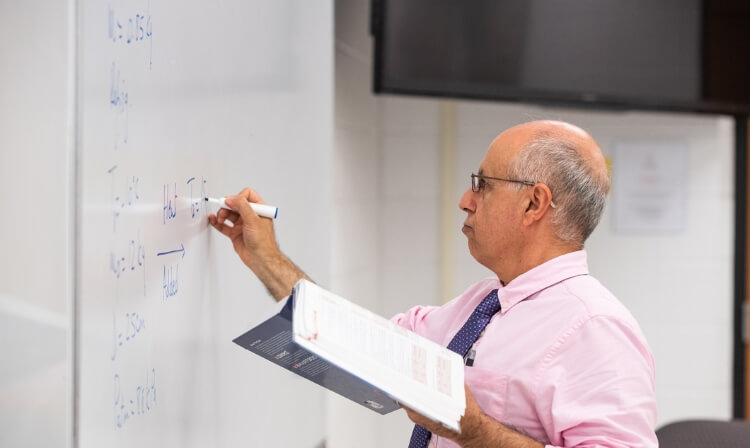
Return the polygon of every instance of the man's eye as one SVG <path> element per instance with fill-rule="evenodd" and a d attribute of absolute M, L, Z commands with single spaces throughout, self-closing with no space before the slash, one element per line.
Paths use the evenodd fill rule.
<path fill-rule="evenodd" d="M 486 184 L 485 180 L 481 178 L 479 178 L 478 181 L 478 189 L 480 190 L 484 189 L 484 188 Z"/>

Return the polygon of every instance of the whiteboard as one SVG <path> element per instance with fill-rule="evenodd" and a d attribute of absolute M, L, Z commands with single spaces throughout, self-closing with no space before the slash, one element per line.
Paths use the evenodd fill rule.
<path fill-rule="evenodd" d="M 78 394 L 76 426 L 79 446 L 219 447 L 315 447 L 323 441 L 323 390 L 253 356 L 230 341 L 272 314 L 279 308 L 232 250 L 229 242 L 207 225 L 208 210 L 201 197 L 233 194 L 248 185 L 258 190 L 267 202 L 280 207 L 276 228 L 284 251 L 323 284 L 329 275 L 330 171 L 332 138 L 332 3 L 328 1 L 274 0 L 234 0 L 215 2 L 152 0 L 79 1 L 78 216 Z"/>

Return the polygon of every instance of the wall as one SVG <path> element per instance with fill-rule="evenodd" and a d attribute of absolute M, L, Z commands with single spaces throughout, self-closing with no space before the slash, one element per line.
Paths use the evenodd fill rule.
<path fill-rule="evenodd" d="M 441 161 L 439 156 L 441 103 L 432 99 L 397 97 L 377 97 L 372 94 L 372 42 L 366 31 L 369 27 L 369 1 L 336 1 L 335 10 L 335 78 L 333 213 L 331 289 L 340 294 L 385 316 L 389 316 L 416 304 L 438 303 L 440 295 L 440 175 Z M 371 413 L 330 393 L 327 405 L 327 440 L 329 448 L 398 446 L 406 444 L 413 425 L 401 411 L 384 416 Z"/>
<path fill-rule="evenodd" d="M 330 289 L 372 310 L 376 310 L 380 294 L 378 255 L 381 241 L 380 208 L 380 183 L 382 179 L 382 160 L 379 149 L 379 114 L 380 100 L 369 93 L 369 41 L 363 30 L 367 29 L 368 3 L 359 1 L 336 1 L 334 8 L 335 39 L 334 66 L 334 138 L 332 180 L 332 212 Z M 376 447 L 379 435 L 377 415 L 332 393 L 326 393 L 326 424 L 327 446 L 332 448 L 349 446 Z"/>
<path fill-rule="evenodd" d="M 660 413 L 659 424 L 687 417 L 729 418 L 731 414 L 731 333 L 733 205 L 733 128 L 729 118 L 683 114 L 578 111 L 517 104 L 455 101 L 455 119 L 444 118 L 445 104 L 435 99 L 372 95 L 372 42 L 369 33 L 369 2 L 365 0 L 336 1 L 334 199 L 332 289 L 388 317 L 413 305 L 439 303 L 443 296 L 452 296 L 489 272 L 471 259 L 459 227 L 464 218 L 457 206 L 459 197 L 469 185 L 469 173 L 476 170 L 491 140 L 502 130 L 517 123 L 540 118 L 564 119 L 582 125 L 595 137 L 608 157 L 617 141 L 683 142 L 689 150 L 688 215 L 684 230 L 675 234 L 620 234 L 613 229 L 610 205 L 587 245 L 592 273 L 614 292 L 637 317 L 653 349 L 657 366 L 657 397 Z M 329 446 L 398 446 L 408 440 L 412 425 L 401 411 L 385 417 L 370 415 L 336 397 L 329 397 L 328 422 Z M 455 263 L 449 263 L 450 291 L 442 291 L 441 257 L 454 253 Z M 447 128 L 455 128 L 455 153 L 452 158 L 440 154 Z M 453 192 L 453 206 L 440 195 L 445 182 Z M 451 241 L 442 240 L 442 225 L 455 228 Z M 448 207 L 448 220 L 441 221 L 443 208 Z M 444 168 L 452 175 L 442 177 Z"/>
<path fill-rule="evenodd" d="M 67 237 L 69 230 L 69 176 L 66 146 L 67 70 L 67 2 L 33 0 L 26 2 L 0 2 L 0 168 L 0 190 L 4 193 L 0 238 L 0 331 L 0 446 L 30 446 L 65 447 L 69 415 L 66 398 L 70 378 L 66 362 L 69 358 L 68 347 L 69 311 L 66 297 L 70 288 Z M 21 186 L 17 182 L 19 173 L 27 173 Z"/>

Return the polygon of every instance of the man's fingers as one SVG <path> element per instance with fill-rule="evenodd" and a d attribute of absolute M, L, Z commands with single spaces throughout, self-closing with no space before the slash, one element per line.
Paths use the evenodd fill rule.
<path fill-rule="evenodd" d="M 261 204 L 265 204 L 263 200 L 259 194 L 255 191 L 249 188 L 245 188 L 237 195 L 245 199 L 246 201 Z"/>
<path fill-rule="evenodd" d="M 225 200 L 227 208 L 220 208 L 215 215 L 210 215 L 209 220 L 210 224 L 224 235 L 234 240 L 238 233 L 242 233 L 242 228 L 257 229 L 262 229 L 262 224 L 261 219 L 251 207 L 249 202 L 263 204 L 262 198 L 254 191 L 248 188 L 245 188 L 235 196 L 226 196 Z"/>
<path fill-rule="evenodd" d="M 418 412 L 400 403 L 399 404 L 406 413 L 410 420 L 425 427 L 427 427 L 435 423 L 424 416 Z"/>
<path fill-rule="evenodd" d="M 259 194 L 250 188 L 245 188 L 235 196 L 227 196 L 225 199 L 227 205 L 232 208 L 232 210 L 248 222 L 252 223 L 259 218 L 255 211 L 250 207 L 249 203 L 265 204 L 263 200 Z M 236 223 L 236 219 L 230 218 L 233 223 Z M 221 222 L 222 215 L 219 216 Z"/>
<path fill-rule="evenodd" d="M 209 215 L 209 223 L 217 230 L 224 235 L 230 238 L 230 240 L 234 236 L 232 231 L 234 227 L 219 222 L 218 218 L 214 215 Z"/>
<path fill-rule="evenodd" d="M 252 190 L 246 189 L 236 196 L 226 196 L 226 203 L 235 211 L 236 211 L 243 220 L 249 223 L 253 223 L 260 218 L 250 206 L 248 200 L 251 196 Z"/>
<path fill-rule="evenodd" d="M 231 210 L 225 208 L 221 208 L 217 213 L 218 222 L 223 224 L 227 220 L 234 224 L 239 219 L 239 215 L 235 212 Z"/>

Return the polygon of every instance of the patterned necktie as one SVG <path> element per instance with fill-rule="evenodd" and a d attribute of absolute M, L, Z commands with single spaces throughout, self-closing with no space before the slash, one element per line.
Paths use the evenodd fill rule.
<path fill-rule="evenodd" d="M 500 305 L 497 294 L 498 289 L 494 289 L 489 293 L 475 309 L 467 321 L 456 334 L 450 343 L 447 348 L 455 352 L 464 357 L 471 347 L 476 341 L 491 319 L 494 314 L 500 311 Z M 426 448 L 431 437 L 431 433 L 426 429 L 419 425 L 415 425 L 413 431 L 408 448 Z"/>

